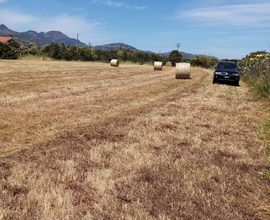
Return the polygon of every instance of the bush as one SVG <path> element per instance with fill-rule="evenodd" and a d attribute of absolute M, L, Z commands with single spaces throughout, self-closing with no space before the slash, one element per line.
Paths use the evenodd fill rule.
<path fill-rule="evenodd" d="M 80 57 L 79 50 L 77 46 L 75 45 L 70 45 L 72 46 L 68 46 L 67 51 L 67 60 L 71 60 L 78 61 Z"/>
<path fill-rule="evenodd" d="M 44 47 L 42 51 L 42 53 L 46 55 L 51 58 L 59 60 L 60 59 L 62 59 L 60 52 L 60 48 L 58 44 L 56 43 L 51 43 L 51 44 Z"/>
<path fill-rule="evenodd" d="M 244 58 L 238 62 L 238 66 L 242 68 L 241 72 L 242 76 L 242 80 L 246 82 L 249 86 L 250 85 L 252 90 L 255 97 L 265 99 L 269 99 L 270 91 L 270 54 L 264 51 L 258 51 L 256 52 L 250 53 L 250 55 L 248 55 Z"/>
<path fill-rule="evenodd" d="M 270 72 L 267 73 L 269 74 L 262 74 L 258 79 L 255 86 L 254 87 L 254 93 L 256 97 L 260 97 L 266 99 L 268 99 L 270 94 Z"/>
<path fill-rule="evenodd" d="M 91 48 L 87 46 L 83 46 L 85 47 L 81 47 L 79 51 L 80 53 L 81 60 L 86 61 L 94 61 L 95 59 L 95 54 L 94 49 Z"/>
<path fill-rule="evenodd" d="M 196 60 L 192 61 L 191 62 L 191 66 L 200 66 L 206 68 L 210 68 L 217 65 L 218 63 L 218 58 L 213 56 L 201 55 L 196 55 Z"/>
<path fill-rule="evenodd" d="M 18 53 L 16 53 L 16 51 L 7 45 L 1 42 L 0 43 L 0 59 L 17 59 L 18 57 Z"/>

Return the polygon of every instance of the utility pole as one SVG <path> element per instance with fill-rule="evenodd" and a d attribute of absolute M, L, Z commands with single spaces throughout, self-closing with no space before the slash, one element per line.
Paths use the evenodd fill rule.
<path fill-rule="evenodd" d="M 177 43 L 176 46 L 177 50 L 179 50 L 180 45 L 181 47 L 180 43 Z"/>

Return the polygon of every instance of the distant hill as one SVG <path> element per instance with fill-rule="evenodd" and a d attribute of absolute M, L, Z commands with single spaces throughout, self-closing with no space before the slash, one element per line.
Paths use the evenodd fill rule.
<path fill-rule="evenodd" d="M 183 58 L 195 59 L 196 57 L 196 55 L 189 53 L 187 53 L 179 51 L 182 55 Z M 163 57 L 168 57 L 169 56 L 171 52 L 167 52 L 165 53 L 164 53 L 159 54 Z"/>
<path fill-rule="evenodd" d="M 70 38 L 66 35 L 59 31 L 50 31 L 45 33 L 43 32 L 38 33 L 34 31 L 30 30 L 26 32 L 18 32 L 11 30 L 7 27 L 1 23 L 0 28 L 0 36 L 4 37 L 8 37 L 12 35 L 13 39 L 19 43 L 25 45 L 29 44 L 31 42 L 35 43 L 36 45 L 40 47 L 48 44 L 55 43 L 61 44 L 63 42 L 66 46 L 71 45 L 76 45 L 77 41 L 76 39 L 72 38 Z M 78 46 L 82 47 L 86 45 L 86 44 L 79 41 L 78 42 Z"/>
<path fill-rule="evenodd" d="M 136 48 L 126 44 L 122 43 L 111 43 L 113 44 L 108 44 L 96 46 L 92 47 L 95 49 L 93 50 L 98 50 L 105 51 L 112 50 L 127 49 L 132 51 L 136 51 L 137 50 Z"/>
<path fill-rule="evenodd" d="M 99 50 L 104 51 L 113 50 L 126 49 L 133 51 L 139 50 L 134 47 L 123 43 L 110 43 L 112 44 L 108 44 L 96 46 L 92 47 L 96 50 Z M 181 55 L 182 53 L 183 58 L 187 58 L 194 59 L 197 57 L 194 54 L 182 52 L 180 51 Z M 163 57 L 167 57 L 169 56 L 171 52 L 167 52 L 165 53 L 160 53 L 159 55 Z M 150 54 L 155 52 L 149 51 L 142 51 Z"/>
<path fill-rule="evenodd" d="M 66 46 L 71 45 L 77 45 L 77 40 L 74 38 L 70 38 L 66 35 L 59 31 L 50 31 L 45 33 L 43 32 L 38 33 L 38 32 L 31 30 L 24 32 L 17 32 L 10 29 L 3 24 L 1 24 L 0 27 L 0 36 L 4 37 L 8 37 L 12 36 L 14 40 L 21 44 L 26 45 L 32 42 L 36 44 L 39 47 L 41 47 L 48 44 L 55 43 L 59 44 L 59 45 L 63 42 Z M 132 46 L 122 43 L 113 43 L 109 44 L 105 44 L 92 47 L 96 50 L 106 51 L 111 50 L 127 49 L 133 51 L 139 50 Z M 179 52 L 182 54 L 183 58 L 195 58 L 197 57 L 193 54 L 183 52 Z M 170 53 L 171 52 L 169 52 L 159 54 L 163 57 L 168 57 Z M 78 41 L 78 46 L 81 47 L 86 45 L 86 44 L 80 41 Z M 153 53 L 155 52 L 149 51 L 143 51 L 149 53 Z"/>

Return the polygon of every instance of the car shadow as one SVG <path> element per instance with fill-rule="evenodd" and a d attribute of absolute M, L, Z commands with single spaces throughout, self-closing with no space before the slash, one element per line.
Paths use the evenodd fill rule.
<path fill-rule="evenodd" d="M 218 84 L 222 84 L 236 87 L 242 87 L 240 85 L 236 85 L 235 82 L 227 81 L 218 81 L 217 85 Z"/>

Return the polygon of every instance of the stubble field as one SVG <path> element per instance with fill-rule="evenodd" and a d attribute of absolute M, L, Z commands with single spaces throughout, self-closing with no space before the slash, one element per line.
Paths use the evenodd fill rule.
<path fill-rule="evenodd" d="M 161 71 L 154 71 L 150 65 L 121 64 L 118 69 L 102 63 L 46 61 L 6 61 L 0 60 L 0 219 L 163 219 L 270 219 L 269 180 L 263 179 L 259 173 L 270 169 L 264 144 L 258 135 L 258 125 L 266 116 L 259 104 L 253 101 L 247 87 L 241 81 L 239 87 L 223 84 L 211 84 L 212 70 L 197 68 L 191 68 L 191 80 L 175 80 L 174 68 L 165 68 Z"/>

